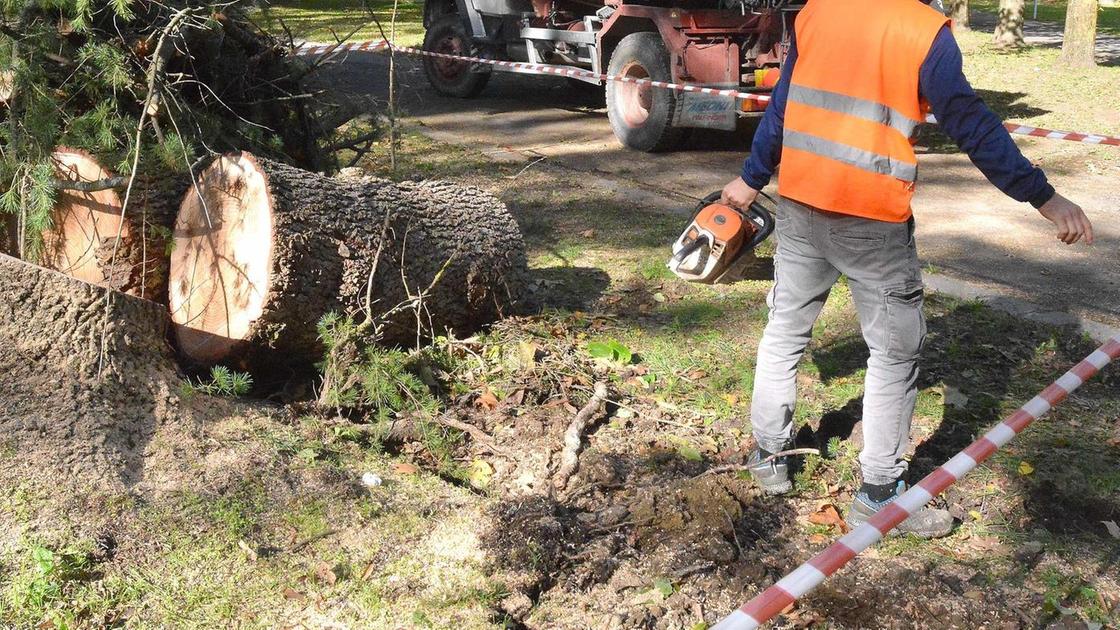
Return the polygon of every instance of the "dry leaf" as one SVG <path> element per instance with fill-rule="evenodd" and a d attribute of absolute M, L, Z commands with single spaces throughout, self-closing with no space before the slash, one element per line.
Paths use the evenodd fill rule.
<path fill-rule="evenodd" d="M 1035 469 L 1030 463 L 1025 460 L 1019 463 L 1018 469 L 1018 473 L 1023 476 L 1027 476 L 1033 473 Z"/>
<path fill-rule="evenodd" d="M 1120 526 L 1114 521 L 1102 521 L 1105 527 L 1108 532 L 1113 538 L 1120 539 Z"/>
<path fill-rule="evenodd" d="M 1000 552 L 1003 550 L 1003 546 L 998 537 L 992 536 L 974 536 L 969 539 L 968 545 L 978 551 L 989 553 Z"/>
<path fill-rule="evenodd" d="M 692 371 L 687 374 L 690 379 L 697 380 L 705 378 L 707 376 L 707 372 L 702 369 L 698 369 Z"/>
<path fill-rule="evenodd" d="M 285 587 L 282 592 L 285 599 L 290 600 L 295 600 L 302 601 L 306 600 L 305 594 L 290 587 Z"/>
<path fill-rule="evenodd" d="M 580 236 L 584 238 L 593 238 L 597 232 L 593 229 L 589 229 L 580 233 Z"/>
<path fill-rule="evenodd" d="M 392 467 L 394 471 L 399 474 L 411 475 L 419 473 L 419 468 L 411 463 L 403 462 L 396 462 Z"/>
<path fill-rule="evenodd" d="M 849 529 L 848 525 L 840 515 L 835 505 L 828 503 L 822 503 L 815 512 L 809 515 L 809 522 L 814 524 L 823 525 L 834 526 L 838 527 L 841 533 L 846 533 Z"/>
<path fill-rule="evenodd" d="M 337 582 L 338 578 L 331 565 L 324 561 L 320 561 L 316 566 L 315 573 L 319 580 L 330 585 L 334 585 Z"/>
<path fill-rule="evenodd" d="M 519 344 L 519 363 L 522 369 L 528 369 L 534 367 L 536 362 L 536 358 L 539 348 L 535 343 L 521 341 Z"/>
<path fill-rule="evenodd" d="M 257 560 L 258 556 L 257 552 L 244 541 L 239 539 L 237 544 L 240 549 L 245 552 L 245 553 L 251 562 L 255 562 Z"/>
<path fill-rule="evenodd" d="M 825 542 L 829 539 L 827 537 L 821 534 L 812 534 L 809 538 L 809 542 L 813 544 L 820 544 Z"/>
<path fill-rule="evenodd" d="M 373 573 L 377 563 L 371 561 L 363 572 L 361 576 L 361 580 L 364 581 L 368 580 Z"/>
<path fill-rule="evenodd" d="M 475 401 L 474 404 L 481 409 L 489 411 L 494 409 L 498 404 L 498 400 L 490 390 L 488 387 L 484 387 L 482 392 Z"/>

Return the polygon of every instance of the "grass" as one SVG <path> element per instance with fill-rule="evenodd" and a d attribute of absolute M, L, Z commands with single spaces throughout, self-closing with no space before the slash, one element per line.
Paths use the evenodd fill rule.
<path fill-rule="evenodd" d="M 117 551 L 101 553 L 95 536 L 50 520 L 50 489 L 18 484 L 0 488 L 0 523 L 19 523 L 0 546 L 0 626 L 33 627 L 47 620 L 57 628 L 123 625 L 135 628 L 324 626 L 492 629 L 504 627 L 493 608 L 511 588 L 491 569 L 492 557 L 478 530 L 497 498 L 428 472 L 438 467 L 450 474 L 472 462 L 454 456 L 453 434 L 434 434 L 425 453 L 387 454 L 344 421 L 296 415 L 254 424 L 233 418 L 222 442 L 251 445 L 255 456 L 230 479 L 149 499 L 111 500 Z M 646 446 L 655 441 L 674 465 L 699 467 L 747 436 L 755 350 L 766 319 L 767 280 L 712 287 L 686 285 L 659 271 L 681 220 L 605 196 L 575 173 L 491 162 L 475 148 L 438 144 L 416 133 L 404 134 L 398 171 L 389 170 L 383 145 L 363 162 L 373 174 L 404 179 L 416 172 L 485 186 L 506 201 L 525 232 L 543 306 L 559 320 L 580 322 L 578 343 L 615 340 L 633 354 L 630 365 L 647 371 L 639 378 L 614 383 L 624 397 L 653 399 L 664 418 L 656 435 L 633 435 L 625 423 L 609 423 L 598 430 L 628 444 L 654 467 L 665 466 Z M 872 552 L 883 558 L 969 567 L 977 582 L 1038 594 L 1040 613 L 1114 624 L 1120 621 L 1100 601 L 1120 601 L 1115 578 L 1099 572 L 1112 548 L 1092 516 L 1120 493 L 1120 453 L 1106 445 L 1120 410 L 1113 380 L 1093 382 L 956 487 L 954 497 L 968 516 L 952 537 L 936 542 L 891 538 Z M 1085 341 L 1067 332 L 1023 323 L 976 303 L 931 296 L 926 304 L 930 328 L 914 424 L 918 445 L 911 467 L 921 475 L 1034 394 L 1087 350 Z M 821 457 L 808 457 L 790 503 L 810 512 L 823 496 L 843 510 L 858 482 L 858 434 L 851 436 L 866 357 L 848 287 L 841 282 L 826 303 L 801 371 L 796 422 L 808 432 L 821 431 L 826 415 L 836 420 Z M 1037 570 L 1023 573 L 1011 553 L 1042 530 L 1046 556 Z M 484 337 L 496 354 L 483 356 L 486 369 L 502 369 L 501 336 Z M 799 521 L 795 530 L 829 540 L 836 532 Z M 424 456 L 436 462 L 423 470 L 403 473 L 396 466 Z M 372 470 L 385 484 L 368 489 L 355 481 Z M 548 566 L 544 550 L 528 545 L 528 562 Z M 1085 523 L 1056 524 L 1052 515 L 1082 514 Z M 1024 460 L 1034 471 L 1020 473 Z"/>
<path fill-rule="evenodd" d="M 633 213 L 641 211 L 598 196 L 567 173 L 531 169 L 514 182 L 507 179 L 520 165 L 489 164 L 484 184 L 508 203 L 518 221 L 533 228 L 527 232 L 533 264 L 542 275 L 562 269 L 601 269 L 608 277 L 606 285 L 574 285 L 590 299 L 577 308 L 612 314 L 609 325 L 588 338 L 623 343 L 650 372 L 642 379 L 651 393 L 685 428 L 666 426 L 662 446 L 686 461 L 731 446 L 749 430 L 748 414 L 757 341 L 766 320 L 765 296 L 769 282 L 747 281 L 728 286 L 703 287 L 675 282 L 662 272 L 666 246 L 677 233 L 679 220 Z M 962 496 L 969 496 L 978 519 L 968 521 L 951 537 L 935 544 L 902 537 L 883 544 L 882 555 L 925 558 L 932 562 L 970 558 L 990 581 L 1006 579 L 1010 552 L 1058 510 L 1092 513 L 1091 505 L 1114 501 L 1119 481 L 1116 449 L 1101 449 L 1120 410 L 1120 402 L 1106 393 L 1111 386 L 1093 383 L 1082 404 L 1075 399 L 1056 410 L 1043 429 L 1029 431 L 956 487 Z M 1081 337 L 1042 327 L 1029 326 L 978 303 L 930 295 L 926 310 L 931 332 L 924 358 L 913 431 L 919 445 L 911 466 L 919 476 L 940 463 L 1036 393 L 1092 347 Z M 866 354 L 846 283 L 836 285 L 814 330 L 814 339 L 802 364 L 796 423 L 813 430 L 824 415 L 833 414 L 841 425 L 859 420 L 849 406 L 860 399 Z M 858 483 L 858 445 L 843 433 L 830 439 L 824 457 L 811 457 L 795 483 L 805 496 L 825 495 L 831 487 L 854 488 Z M 1108 588 L 1087 569 L 1099 561 L 1102 540 L 1072 533 L 1053 535 L 1054 565 L 1081 575 L 1087 588 Z M 423 159 L 440 174 L 434 155 L 454 156 L 443 173 L 460 180 L 483 184 L 457 168 L 459 160 L 473 160 L 463 147 L 441 147 L 422 137 L 407 134 L 402 149 L 405 159 Z M 1100 619 L 1100 605 L 1076 594 L 1062 599 L 1062 607 L 1087 620 Z M 1006 545 L 1004 553 L 988 563 L 991 552 L 968 541 L 992 537 Z M 366 166 L 392 178 L 382 155 L 373 155 Z M 1029 588 L 1042 592 L 1049 588 L 1037 576 L 1024 578 Z M 1063 504 L 1049 507 L 1035 503 L 1045 496 L 1062 496 Z M 993 347 L 1003 350 L 1002 359 L 992 362 Z M 1034 469 L 1029 475 L 1019 472 L 1024 460 Z M 563 260 L 552 253 L 558 248 L 567 252 Z M 1093 526 L 1085 522 L 1074 529 L 1084 531 Z"/>
<path fill-rule="evenodd" d="M 1113 3 L 1109 5 L 1098 3 L 1098 32 L 1103 34 L 1120 35 L 1120 5 Z M 1067 3 L 1063 0 L 1039 0 L 1037 20 L 1041 22 L 1065 23 Z M 999 0 L 970 0 L 969 5 L 971 10 L 978 10 L 998 15 Z M 1033 1 L 1026 1 L 1024 10 L 1024 14 L 1027 19 L 1033 19 Z"/>
<path fill-rule="evenodd" d="M 1048 47 L 1028 47 L 1018 51 L 1006 52 L 991 47 L 989 34 L 970 31 L 959 38 L 965 57 L 965 74 L 989 104 L 1006 119 L 1038 126 L 1110 134 L 1120 134 L 1120 118 L 1112 104 L 1120 98 L 1120 66 L 1102 66 L 1086 69 L 1069 69 L 1057 61 L 1061 49 Z M 1047 147 L 1061 144 L 1052 142 Z"/>
<path fill-rule="evenodd" d="M 422 44 L 424 32 L 422 24 L 422 3 L 407 0 L 397 3 L 396 36 L 391 35 L 391 26 L 394 2 L 390 0 L 371 0 L 367 2 L 340 0 L 275 0 L 262 4 L 258 18 L 263 27 L 276 33 L 282 33 L 286 26 L 296 39 L 332 43 L 353 33 L 352 40 L 378 40 L 382 38 L 382 28 L 385 35 L 400 45 L 413 46 Z"/>

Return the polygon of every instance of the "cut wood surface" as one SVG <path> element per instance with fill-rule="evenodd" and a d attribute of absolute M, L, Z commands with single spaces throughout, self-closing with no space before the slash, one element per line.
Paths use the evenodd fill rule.
<path fill-rule="evenodd" d="M 123 224 L 121 214 L 122 194 L 113 188 L 89 192 L 74 190 L 60 190 L 52 215 L 52 226 L 43 233 L 44 249 L 41 264 L 86 282 L 116 289 L 129 294 L 155 300 L 163 300 L 166 293 L 168 235 L 179 200 L 189 178 L 172 175 L 159 178 L 138 178 Z M 91 183 L 107 179 L 113 176 L 85 151 L 61 148 L 53 155 L 58 177 L 62 182 Z"/>
<path fill-rule="evenodd" d="M 239 152 L 216 159 L 199 177 L 199 187 L 184 196 L 175 226 L 170 267 L 169 305 L 181 354 L 200 364 L 223 362 L 240 367 L 294 362 L 307 366 L 323 358 L 316 325 L 326 313 L 360 314 L 368 298 L 373 314 L 384 321 L 381 342 L 414 343 L 418 333 L 468 332 L 492 321 L 515 305 L 525 280 L 526 266 L 522 234 L 501 201 L 475 188 L 440 182 L 396 183 L 380 179 L 334 179 Z M 421 301 L 409 300 L 432 286 Z"/>

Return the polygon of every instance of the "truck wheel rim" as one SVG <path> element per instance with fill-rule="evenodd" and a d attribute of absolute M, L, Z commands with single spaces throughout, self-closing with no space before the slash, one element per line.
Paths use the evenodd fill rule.
<path fill-rule="evenodd" d="M 650 84 L 622 83 L 618 85 L 620 112 L 624 121 L 628 127 L 641 127 L 648 119 L 652 105 L 652 90 Z M 638 79 L 649 79 L 649 74 L 643 66 L 636 62 L 631 62 L 623 67 L 620 76 Z"/>
<path fill-rule="evenodd" d="M 433 66 L 439 78 L 450 81 L 457 79 L 469 70 L 469 64 L 462 61 L 436 57 L 433 60 Z M 433 52 L 451 55 L 463 55 L 465 50 L 464 42 L 458 34 L 452 33 L 440 39 L 433 48 Z"/>

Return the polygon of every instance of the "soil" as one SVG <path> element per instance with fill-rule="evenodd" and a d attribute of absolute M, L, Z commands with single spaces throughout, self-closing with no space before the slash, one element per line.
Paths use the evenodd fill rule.
<path fill-rule="evenodd" d="M 538 344 L 518 375 L 502 385 L 510 394 L 494 406 L 469 395 L 455 401 L 457 418 L 492 436 L 492 442 L 464 440 L 457 445 L 456 459 L 483 459 L 493 468 L 486 495 L 477 497 L 486 514 L 476 527 L 492 573 L 506 588 L 494 605 L 495 619 L 505 618 L 507 627 L 533 629 L 687 629 L 722 616 L 823 548 L 834 536 L 808 536 L 800 523 L 822 503 L 816 497 L 776 498 L 763 496 L 750 480 L 735 472 L 708 473 L 713 466 L 742 464 L 750 445 L 747 441 L 697 461 L 661 439 L 660 423 L 673 421 L 654 404 L 635 402 L 631 413 L 612 403 L 590 423 L 577 472 L 562 491 L 552 485 L 565 429 L 597 379 L 617 385 L 640 376 L 640 368 L 611 366 L 589 360 L 579 349 L 578 333 L 554 328 L 551 341 L 542 341 L 539 321 L 514 319 L 497 325 L 509 339 Z M 0 367 L 4 372 L 0 433 L 22 453 L 0 466 L 0 481 L 53 476 L 91 492 L 73 492 L 54 508 L 76 529 L 95 532 L 121 563 L 144 550 L 145 533 L 105 519 L 104 493 L 122 489 L 146 501 L 186 488 L 229 497 L 246 477 L 269 477 L 269 502 L 307 491 L 325 497 L 354 495 L 355 482 L 322 470 L 277 469 L 244 438 L 253 428 L 293 419 L 265 403 L 237 404 L 200 395 L 185 398 L 177 392 L 182 379 L 166 341 L 166 314 L 154 304 L 114 293 L 109 307 L 115 323 L 106 335 L 109 363 L 98 376 L 97 312 L 103 312 L 104 290 L 3 256 L 0 266 L 7 287 L 1 294 Z M 777 619 L 777 627 L 806 627 L 823 622 L 834 628 L 1034 628 L 1043 605 L 1039 594 L 992 579 L 973 562 L 944 549 L 937 562 L 903 556 L 886 558 L 873 549 Z M 31 341 L 20 330 L 54 330 L 58 335 L 46 343 Z M 841 508 L 851 496 L 840 490 L 824 500 Z"/>
<path fill-rule="evenodd" d="M 490 410 L 474 405 L 461 407 L 459 418 L 494 436 L 493 444 L 466 445 L 459 458 L 485 458 L 494 468 L 488 491 L 500 497 L 483 529 L 482 540 L 508 593 L 497 606 L 518 628 L 543 629 L 618 628 L 693 628 L 733 609 L 832 542 L 831 537 L 809 536 L 800 525 L 822 502 L 811 497 L 795 499 L 766 497 L 746 476 L 733 472 L 705 474 L 711 467 L 742 464 L 751 444 L 713 454 L 704 463 L 681 457 L 676 446 L 660 441 L 659 422 L 669 419 L 654 407 L 638 406 L 634 417 L 618 418 L 615 406 L 591 425 L 578 470 L 564 493 L 551 491 L 564 431 L 587 394 L 574 394 L 569 402 L 562 383 L 550 387 L 547 375 L 525 379 L 502 404 Z M 776 627 L 803 627 L 826 621 L 835 628 L 1033 628 L 1036 619 L 1020 612 L 1041 610 L 1040 598 L 1029 591 L 993 583 L 968 560 L 884 558 L 871 551 L 787 612 Z M 850 496 L 842 492 L 825 500 L 843 511 Z M 584 364 L 584 375 L 607 377 L 602 365 Z M 524 405 L 529 396 L 552 400 L 555 404 Z M 589 388 L 577 381 L 567 385 L 569 393 Z M 564 353 L 563 342 L 549 346 L 547 353 Z M 547 370 L 549 356 L 539 357 L 541 369 Z"/>

